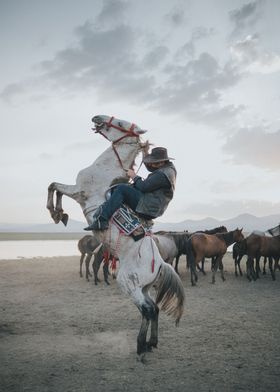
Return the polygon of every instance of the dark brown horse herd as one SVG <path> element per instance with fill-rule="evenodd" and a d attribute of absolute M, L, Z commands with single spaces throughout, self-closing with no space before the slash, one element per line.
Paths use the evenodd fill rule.
<path fill-rule="evenodd" d="M 215 283 L 215 274 L 219 268 L 222 280 L 225 280 L 223 268 L 223 257 L 227 251 L 229 246 L 233 245 L 232 250 L 232 254 L 235 266 L 235 276 L 243 275 L 240 263 L 243 256 L 246 256 L 246 276 L 249 281 L 259 279 L 261 270 L 260 267 L 260 261 L 263 256 L 263 274 L 266 274 L 266 263 L 268 259 L 272 280 L 276 280 L 276 270 L 279 269 L 280 247 L 280 223 L 279 225 L 264 232 L 255 231 L 246 237 L 242 234 L 242 229 L 236 229 L 229 232 L 225 226 L 218 227 L 211 230 L 199 231 L 193 233 L 186 231 L 175 232 L 173 231 L 160 231 L 153 234 L 153 236 L 163 259 L 167 262 L 172 264 L 175 259 L 174 269 L 178 273 L 178 266 L 180 255 L 186 255 L 186 268 L 190 270 L 191 284 L 194 286 L 198 280 L 197 270 L 205 275 L 204 264 L 205 258 L 211 258 L 212 283 Z M 95 284 L 99 283 L 98 274 L 98 270 L 103 262 L 103 269 L 104 281 L 109 285 L 108 277 L 110 273 L 110 265 L 114 279 L 116 276 L 116 260 L 110 255 L 109 250 L 104 248 L 93 235 L 86 235 L 78 241 L 78 248 L 81 254 L 80 263 L 80 275 L 82 278 L 82 265 L 85 260 L 86 272 L 87 281 L 91 275 L 89 266 L 92 257 L 94 256 L 92 266 Z"/>

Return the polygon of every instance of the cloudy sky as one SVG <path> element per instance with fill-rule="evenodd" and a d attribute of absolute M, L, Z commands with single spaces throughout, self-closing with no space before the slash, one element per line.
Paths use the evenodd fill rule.
<path fill-rule="evenodd" d="M 1 62 L 0 85 L 1 141 L 0 168 L 1 190 L 0 221 L 10 223 L 51 223 L 46 207 L 47 187 L 52 180 L 72 185 L 79 170 L 91 164 L 108 145 L 106 140 L 91 132 L 92 115 L 105 114 L 135 123 L 148 131 L 147 138 L 156 146 L 167 146 L 170 156 L 174 157 L 178 173 L 176 194 L 166 213 L 160 220 L 173 222 L 210 217 L 226 219 L 245 212 L 261 216 L 280 212 L 280 119 L 279 115 L 280 93 L 280 2 L 276 0 L 129 0 L 48 0 L 0 0 Z M 64 209 L 73 219 L 84 220 L 78 204 L 64 196 Z"/>

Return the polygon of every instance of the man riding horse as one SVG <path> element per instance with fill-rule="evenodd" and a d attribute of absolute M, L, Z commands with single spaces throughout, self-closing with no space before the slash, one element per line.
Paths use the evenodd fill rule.
<path fill-rule="evenodd" d="M 98 208 L 93 217 L 93 223 L 84 229 L 88 231 L 95 230 L 106 230 L 109 226 L 109 220 L 116 210 L 120 208 L 123 203 L 127 205 L 139 215 L 145 219 L 153 219 L 162 215 L 173 197 L 177 173 L 175 167 L 171 161 L 173 158 L 168 157 L 167 149 L 163 147 L 155 147 L 151 152 L 143 158 L 143 162 L 150 173 L 146 179 L 142 179 L 140 176 L 136 175 L 135 171 L 130 168 L 127 172 L 127 177 L 133 180 L 133 184 L 118 184 L 112 191 L 110 198 L 106 201 Z"/>

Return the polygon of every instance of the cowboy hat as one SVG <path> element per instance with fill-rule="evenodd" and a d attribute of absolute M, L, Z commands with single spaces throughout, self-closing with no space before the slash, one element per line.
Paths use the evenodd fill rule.
<path fill-rule="evenodd" d="M 157 147 L 152 149 L 150 154 L 148 154 L 143 158 L 143 162 L 146 163 L 154 163 L 171 160 L 174 160 L 174 158 L 168 157 L 167 150 L 166 148 L 162 147 Z"/>

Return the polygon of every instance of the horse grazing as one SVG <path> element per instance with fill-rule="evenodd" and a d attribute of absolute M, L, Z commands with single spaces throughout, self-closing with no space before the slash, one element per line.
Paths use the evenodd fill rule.
<path fill-rule="evenodd" d="M 110 253 L 119 259 L 119 269 L 117 277 L 117 281 L 124 293 L 130 297 L 139 310 L 142 316 L 142 322 L 137 339 L 137 351 L 143 361 L 144 353 L 157 346 L 158 340 L 158 318 L 159 308 L 174 317 L 177 325 L 182 315 L 184 307 L 184 290 L 181 280 L 171 266 L 164 262 L 152 237 L 148 231 L 140 241 L 135 241 L 129 236 L 124 235 L 111 219 L 108 230 L 102 231 L 95 231 L 94 235 L 98 241 L 110 249 Z M 69 196 L 79 203 L 82 208 L 85 217 L 89 226 L 93 221 L 93 213 L 104 200 L 104 195 L 110 184 L 115 177 L 125 175 L 125 170 L 132 167 L 137 154 L 141 151 L 145 154 L 149 143 L 140 142 L 140 134 L 145 133 L 139 127 L 131 123 L 102 115 L 93 117 L 96 132 L 102 135 L 112 143 L 111 147 L 101 154 L 93 164 L 79 173 L 77 178 L 76 185 L 65 185 L 53 182 L 49 187 L 48 201 L 47 206 L 56 224 L 61 220 L 65 223 L 66 219 L 61 204 L 62 193 Z M 55 190 L 57 195 L 57 202 L 54 208 L 53 197 Z M 147 333 L 151 323 L 151 333 L 149 341 L 147 341 Z M 153 287 L 155 291 L 155 299 L 151 298 L 150 291 Z"/>
<path fill-rule="evenodd" d="M 269 258 L 269 267 L 273 281 L 276 279 L 275 271 L 278 266 L 280 255 L 280 235 L 272 237 L 261 236 L 253 233 L 246 238 L 247 256 L 248 254 L 247 265 L 247 277 L 249 281 L 254 280 L 258 277 L 257 273 L 254 269 L 254 259 L 259 260 L 261 256 L 265 256 Z M 274 267 L 272 266 L 273 262 L 274 258 Z"/>
<path fill-rule="evenodd" d="M 78 241 L 78 248 L 81 254 L 80 263 L 80 277 L 83 277 L 82 271 L 82 267 L 84 259 L 85 261 L 86 274 L 86 278 L 89 282 L 89 276 L 92 276 L 89 270 L 89 266 L 92 256 L 94 256 L 94 260 L 92 265 L 94 276 L 95 285 L 97 285 L 100 281 L 98 277 L 98 272 L 101 264 L 104 258 L 104 250 L 103 246 L 99 242 L 93 235 L 86 235 Z M 103 268 L 104 281 L 109 285 L 108 276 L 109 274 L 108 263 L 104 263 Z"/>
<path fill-rule="evenodd" d="M 196 266 L 202 259 L 204 257 L 209 257 L 214 258 L 212 269 L 212 283 L 215 284 L 215 274 L 219 266 L 221 273 L 221 277 L 224 282 L 225 279 L 223 271 L 223 266 L 222 259 L 227 250 L 228 246 L 232 245 L 233 243 L 242 241 L 244 237 L 242 233 L 242 229 L 237 229 L 230 231 L 226 233 L 208 234 L 200 233 L 193 234 L 190 238 L 187 243 L 187 253 L 188 261 L 190 266 L 191 274 L 191 282 L 194 287 L 197 281 Z"/>

